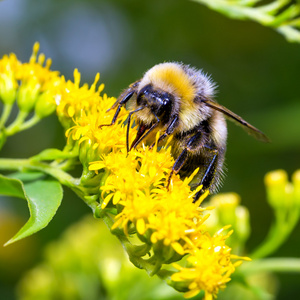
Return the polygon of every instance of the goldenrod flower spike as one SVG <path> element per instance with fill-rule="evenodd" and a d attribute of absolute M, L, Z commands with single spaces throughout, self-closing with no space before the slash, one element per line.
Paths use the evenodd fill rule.
<path fill-rule="evenodd" d="M 144 145 L 136 150 L 126 151 L 126 129 L 124 125 L 128 113 L 121 111 L 121 116 L 113 126 L 98 127 L 102 124 L 109 124 L 112 119 L 114 111 L 106 112 L 116 100 L 105 95 L 101 96 L 95 92 L 95 86 L 99 79 L 98 74 L 89 90 L 86 85 L 80 86 L 80 74 L 75 70 L 74 75 L 74 84 L 66 82 L 68 94 L 64 92 L 58 107 L 58 114 L 72 121 L 74 125 L 67 130 L 66 135 L 78 145 L 80 160 L 84 166 L 88 161 L 88 170 L 106 178 L 99 185 L 101 217 L 108 210 L 115 209 L 115 219 L 107 219 L 111 230 L 115 230 L 117 237 L 122 231 L 124 236 L 118 236 L 121 240 L 130 239 L 134 233 L 141 243 L 145 243 L 147 251 L 151 253 L 151 260 L 155 262 L 155 269 L 148 269 L 148 264 L 139 254 L 135 254 L 134 245 L 126 246 L 132 261 L 152 274 L 159 271 L 163 263 L 179 260 L 186 254 L 192 267 L 184 268 L 179 273 L 174 273 L 171 280 L 184 282 L 189 278 L 186 286 L 189 291 L 186 296 L 194 295 L 203 289 L 208 297 L 217 293 L 219 289 L 224 288 L 235 268 L 235 264 L 231 260 L 231 248 L 225 244 L 225 240 L 231 235 L 231 231 L 224 235 L 221 233 L 229 227 L 222 228 L 216 235 L 210 236 L 205 229 L 205 223 L 210 215 L 202 216 L 204 209 L 199 206 L 209 193 L 205 193 L 195 204 L 192 200 L 201 187 L 192 192 L 189 185 L 198 170 L 182 182 L 178 175 L 174 175 L 169 189 L 164 188 L 174 163 L 171 153 L 170 141 L 163 147 L 158 149 L 156 143 L 152 149 Z M 208 283 L 200 276 L 210 265 L 212 269 L 219 265 L 219 274 L 210 278 Z M 129 140 L 133 140 L 136 134 L 136 128 L 131 128 Z M 156 141 L 160 138 L 157 133 Z M 72 107 L 72 116 L 69 114 Z"/>
<path fill-rule="evenodd" d="M 169 188 L 166 187 L 174 162 L 171 152 L 171 136 L 164 145 L 157 146 L 159 132 L 156 136 L 156 143 L 152 148 L 142 143 L 127 153 L 126 140 L 128 111 L 122 109 L 116 122 L 111 126 L 103 126 L 111 123 L 115 113 L 113 109 L 109 110 L 115 102 L 115 98 L 102 93 L 104 85 L 99 83 L 100 73 L 96 74 L 94 81 L 90 86 L 81 82 L 81 73 L 75 68 L 73 82 L 50 70 L 51 61 L 42 54 L 38 55 L 39 44 L 35 43 L 29 63 L 20 64 L 14 55 L 0 59 L 0 87 L 6 87 L 1 93 L 6 93 L 6 104 L 15 102 L 10 98 L 16 97 L 20 112 L 15 122 L 3 130 L 4 136 L 25 128 L 56 110 L 58 118 L 65 130 L 67 145 L 63 151 L 51 150 L 36 156 L 25 165 L 29 170 L 40 171 L 45 169 L 45 173 L 50 175 L 69 187 L 91 207 L 97 217 L 101 217 L 123 244 L 132 262 L 139 268 L 143 268 L 151 275 L 157 274 L 163 278 L 167 272 L 169 284 L 186 289 L 185 297 L 190 297 L 204 290 L 206 299 L 214 298 L 220 289 L 223 289 L 237 266 L 243 258 L 231 255 L 232 249 L 227 242 L 233 231 L 225 224 L 217 229 L 215 234 L 210 234 L 207 229 L 209 214 L 203 215 L 206 211 L 213 208 L 200 206 L 208 195 L 208 191 L 201 196 L 196 203 L 193 203 L 194 196 L 203 188 L 199 186 L 193 191 L 190 186 L 199 169 L 183 181 L 178 174 L 173 174 Z M 80 178 L 74 178 L 66 171 L 80 161 L 82 172 Z M 129 141 L 133 141 L 137 134 L 137 125 L 129 129 Z M 176 261 L 175 270 L 167 271 L 166 267 Z M 33 119 L 26 119 L 31 110 L 35 112 Z"/>
<path fill-rule="evenodd" d="M 203 195 L 196 204 L 192 203 L 193 196 L 201 187 L 192 192 L 189 185 L 196 173 L 182 182 L 178 176 L 173 176 L 169 191 L 164 186 L 174 162 L 170 151 L 170 147 L 158 149 L 156 145 L 151 149 L 144 146 L 137 150 L 126 153 L 126 143 L 124 139 L 120 144 L 120 149 L 114 147 L 113 151 L 107 154 L 102 150 L 99 161 L 91 161 L 88 170 L 107 174 L 106 179 L 100 188 L 101 198 L 101 209 L 104 210 L 109 208 L 116 207 L 117 211 L 114 222 L 111 226 L 111 230 L 121 229 L 126 237 L 130 238 L 130 233 L 136 233 L 141 242 L 145 242 L 151 246 L 153 253 L 151 259 L 162 262 L 177 260 L 187 254 L 188 260 L 194 267 L 185 268 L 172 276 L 172 280 L 184 282 L 189 278 L 187 288 L 191 291 L 185 294 L 189 296 L 197 294 L 200 290 L 205 289 L 208 298 L 217 293 L 219 289 L 224 288 L 235 268 L 238 263 L 231 262 L 231 255 L 231 248 L 225 245 L 225 240 L 231 235 L 231 231 L 224 235 L 221 234 L 229 227 L 224 227 L 212 237 L 205 230 L 204 223 L 209 216 L 202 217 L 202 212 L 206 209 L 198 207 L 207 195 L 207 193 Z M 83 115 L 74 120 L 78 124 L 69 131 L 68 135 L 76 139 L 89 135 L 89 140 L 94 140 L 99 131 L 90 129 L 83 131 Z M 199 276 L 209 267 L 216 268 L 217 264 L 220 269 L 218 276 L 210 277 L 209 282 L 201 281 Z M 120 122 L 112 127 L 105 128 L 112 134 L 124 129 L 124 125 Z M 102 147 L 108 146 L 109 138 L 102 140 Z M 139 266 L 144 263 L 140 257 Z M 76 135 L 74 129 L 81 134 Z M 136 134 L 133 128 L 133 137 Z M 92 116 L 93 111 L 89 111 Z M 99 132 L 103 132 L 104 127 Z"/>

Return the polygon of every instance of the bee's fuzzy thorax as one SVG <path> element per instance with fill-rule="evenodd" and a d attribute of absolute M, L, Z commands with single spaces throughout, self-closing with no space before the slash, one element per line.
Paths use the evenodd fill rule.
<path fill-rule="evenodd" d="M 188 102 L 192 102 L 197 94 L 197 88 L 194 86 L 186 72 L 184 71 L 182 66 L 178 63 L 162 63 L 155 66 L 146 72 L 140 84 L 141 87 L 150 84 L 167 92 L 171 94 L 174 94 Z"/>

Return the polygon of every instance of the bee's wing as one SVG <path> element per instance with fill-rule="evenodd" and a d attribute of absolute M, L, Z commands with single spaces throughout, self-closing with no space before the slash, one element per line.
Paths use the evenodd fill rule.
<path fill-rule="evenodd" d="M 258 140 L 264 142 L 270 142 L 269 138 L 262 132 L 260 130 L 253 126 L 242 118 L 225 107 L 215 102 L 208 99 L 201 99 L 201 102 L 210 107 L 216 110 L 221 112 L 232 121 L 243 128 L 247 133 L 254 137 Z"/>

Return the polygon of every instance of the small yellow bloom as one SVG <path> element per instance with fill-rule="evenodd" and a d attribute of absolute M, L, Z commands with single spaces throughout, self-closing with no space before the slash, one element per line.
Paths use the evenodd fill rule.
<path fill-rule="evenodd" d="M 226 283 L 230 281 L 231 274 L 235 271 L 235 267 L 240 264 L 241 259 L 245 259 L 231 255 L 231 248 L 225 244 L 225 240 L 231 233 L 224 236 L 221 234 L 223 230 L 221 230 L 211 237 L 207 232 L 200 235 L 196 233 L 193 238 L 194 248 L 190 249 L 190 254 L 187 259 L 187 266 L 183 267 L 177 264 L 174 266 L 180 271 L 173 274 L 171 279 L 176 282 L 181 282 L 185 283 L 189 290 L 185 295 L 186 299 L 192 297 L 198 294 L 201 290 L 205 290 L 205 299 L 210 299 L 215 298 L 220 289 L 224 289 L 226 287 Z M 233 263 L 231 259 L 239 259 L 239 263 Z"/>
<path fill-rule="evenodd" d="M 56 92 L 60 82 L 59 72 L 50 70 L 51 63 L 51 59 L 47 59 L 45 64 L 45 55 L 43 54 L 37 55 L 39 48 L 39 44 L 36 42 L 33 48 L 33 53 L 28 63 L 24 63 L 17 68 L 16 73 L 16 79 L 21 82 L 20 89 L 17 100 L 18 102 L 19 109 L 26 112 L 30 112 L 33 108 L 40 95 L 45 92 L 49 95 L 50 93 L 52 97 L 47 97 L 47 101 L 52 98 L 53 104 L 54 104 Z"/>
<path fill-rule="evenodd" d="M 11 104 L 15 102 L 18 84 L 17 81 L 16 74 L 21 65 L 21 64 L 18 60 L 15 54 L 10 54 L 9 56 L 5 55 L 3 57 L 0 61 L 0 98 L 3 102 L 7 104 Z"/>
<path fill-rule="evenodd" d="M 94 117 L 98 116 L 98 120 L 101 120 L 101 124 L 107 120 L 112 114 L 105 114 L 106 110 L 108 109 L 109 105 L 114 103 L 115 99 L 106 95 L 100 96 L 100 94 L 103 90 L 104 86 L 105 85 L 101 84 L 96 89 L 100 76 L 99 72 L 95 77 L 93 84 L 89 87 L 86 83 L 80 86 L 81 75 L 76 68 L 74 71 L 74 82 L 70 80 L 66 81 L 63 76 L 59 91 L 59 95 L 56 99 L 57 109 L 57 113 L 63 125 L 67 125 L 66 128 L 70 127 L 83 116 L 90 116 L 90 115 Z"/>

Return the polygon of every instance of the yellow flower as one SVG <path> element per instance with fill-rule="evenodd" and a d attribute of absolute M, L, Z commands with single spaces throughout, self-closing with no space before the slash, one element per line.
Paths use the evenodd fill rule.
<path fill-rule="evenodd" d="M 226 227 L 218 231 L 214 236 L 210 236 L 208 232 L 200 235 L 196 233 L 192 241 L 195 247 L 190 249 L 190 254 L 187 259 L 187 266 L 183 267 L 177 264 L 173 265 L 180 271 L 173 274 L 171 279 L 176 282 L 185 282 L 189 290 L 184 296 L 188 298 L 192 297 L 198 294 L 201 290 L 205 290 L 205 300 L 209 300 L 216 297 L 219 290 L 226 288 L 226 283 L 230 281 L 230 276 L 235 270 L 236 266 L 241 265 L 241 259 L 248 260 L 248 258 L 244 258 L 231 255 L 231 248 L 225 244 L 225 240 L 230 236 L 231 232 L 223 236 L 222 233 Z M 231 259 L 239 259 L 237 262 L 233 263 Z"/>
<path fill-rule="evenodd" d="M 102 154 L 107 154 L 114 149 L 124 148 L 126 141 L 126 129 L 123 124 L 127 115 L 126 111 L 122 111 L 115 126 L 99 126 L 110 124 L 114 115 L 114 110 L 107 111 L 117 100 L 112 97 L 108 97 L 105 93 L 102 97 L 100 94 L 104 87 L 103 83 L 96 87 L 100 78 L 99 72 L 95 77 L 93 84 L 89 87 L 86 83 L 80 86 L 81 75 L 76 68 L 74 71 L 74 82 L 68 81 L 63 77 L 59 88 L 58 96 L 56 97 L 57 109 L 57 114 L 61 123 L 65 127 L 67 136 L 71 145 L 79 146 L 79 158 L 83 165 L 87 167 L 89 163 L 98 160 Z"/>
<path fill-rule="evenodd" d="M 17 81 L 16 74 L 21 65 L 21 64 L 17 59 L 16 55 L 14 54 L 10 54 L 9 56 L 5 55 L 3 57 L 0 61 L 0 98 L 3 102 L 7 104 L 11 104 L 15 101 L 18 84 Z"/>
<path fill-rule="evenodd" d="M 108 98 L 104 96 L 103 98 L 99 98 L 99 103 L 90 108 L 89 114 L 82 109 L 80 116 L 74 119 L 75 125 L 66 131 L 66 136 L 74 141 L 78 141 L 80 148 L 88 147 L 90 151 L 94 153 L 88 160 L 87 162 L 90 162 L 100 158 L 100 155 L 107 154 L 114 149 L 124 148 L 126 141 L 126 128 L 123 126 L 115 126 L 111 128 L 107 126 L 99 127 L 102 123 L 102 117 L 105 112 L 103 108 L 103 102 L 110 103 L 114 102 L 112 98 Z"/>
<path fill-rule="evenodd" d="M 43 53 L 38 56 L 39 47 L 40 47 L 39 43 L 35 43 L 33 47 L 33 52 L 28 63 L 23 63 L 22 66 L 18 70 L 16 77 L 24 82 L 29 82 L 34 79 L 40 87 L 41 91 L 49 90 L 49 87 L 52 87 L 54 83 L 58 84 L 59 80 L 59 71 L 51 71 L 50 69 L 52 61 L 49 57 L 46 61 L 45 55 Z"/>
<path fill-rule="evenodd" d="M 147 197 L 152 197 L 151 195 L 153 188 L 160 186 L 162 187 L 168 175 L 166 172 L 170 170 L 173 161 L 170 152 L 170 150 L 157 152 L 156 148 L 151 150 L 147 147 L 143 148 L 138 151 L 132 150 L 127 154 L 123 144 L 123 150 L 118 152 L 113 152 L 104 157 L 102 161 L 91 163 L 90 170 L 105 168 L 110 175 L 108 177 L 104 186 L 101 187 L 103 199 L 104 199 L 103 208 L 107 205 L 108 201 L 112 196 L 108 194 L 118 192 L 122 196 L 120 199 L 123 206 L 129 205 L 126 201 L 131 201 L 136 197 L 140 197 L 137 193 L 142 193 Z M 153 201 L 145 201 L 150 203 Z"/>
<path fill-rule="evenodd" d="M 57 113 L 61 121 L 65 122 L 68 120 L 70 124 L 74 125 L 73 121 L 75 122 L 85 116 L 91 115 L 101 121 L 98 125 L 103 124 L 109 124 L 111 121 L 113 112 L 107 113 L 106 112 L 111 105 L 115 102 L 115 98 L 109 97 L 105 94 L 101 97 L 100 94 L 104 88 L 104 84 L 100 84 L 97 89 L 98 82 L 100 78 L 100 73 L 96 74 L 94 82 L 90 87 L 86 84 L 80 85 L 81 75 L 76 68 L 74 71 L 74 83 L 70 80 L 66 81 L 64 77 L 62 77 L 62 82 L 60 86 L 60 93 L 56 100 L 57 106 Z"/>
<path fill-rule="evenodd" d="M 151 241 L 154 244 L 160 241 L 162 241 L 165 246 L 171 246 L 178 254 L 182 255 L 186 253 L 185 249 L 185 245 L 189 239 L 190 235 L 196 232 L 201 232 L 203 229 L 202 224 L 205 219 L 202 215 L 202 209 L 198 209 L 199 202 L 196 204 L 193 203 L 193 197 L 195 193 L 191 192 L 190 188 L 188 184 L 192 179 L 195 173 L 191 177 L 186 179 L 185 181 L 181 181 L 177 175 L 173 180 L 173 183 L 169 191 L 165 189 L 156 189 L 156 198 L 159 203 L 159 207 L 157 211 L 149 217 L 149 227 L 152 230 Z"/>
<path fill-rule="evenodd" d="M 45 98 L 48 104 L 50 98 L 51 99 L 54 107 L 55 101 L 55 96 L 57 92 L 57 87 L 59 86 L 60 82 L 59 72 L 50 70 L 51 63 L 51 59 L 46 60 L 44 54 L 37 55 L 39 48 L 39 43 L 35 43 L 33 48 L 33 52 L 30 59 L 28 63 L 24 63 L 17 68 L 16 73 L 16 79 L 21 82 L 17 100 L 20 111 L 30 112 L 41 94 L 45 92 L 49 97 Z"/>
<path fill-rule="evenodd" d="M 50 71 L 51 61 L 49 58 L 45 64 L 45 54 L 38 55 L 39 44 L 35 43 L 31 57 L 29 62 L 21 63 L 17 58 L 15 54 L 5 55 L 0 61 L 0 100 L 5 104 L 1 116 L 0 123 L 1 133 L 0 135 L 1 145 L 5 138 L 14 134 L 20 131 L 28 129 L 37 123 L 43 118 L 54 112 L 56 107 L 55 102 L 55 97 L 57 94 L 57 90 L 61 80 L 57 71 Z M 19 111 L 14 120 L 7 124 L 11 117 L 12 107 L 16 100 Z M 30 115 L 33 110 L 34 114 Z"/>

